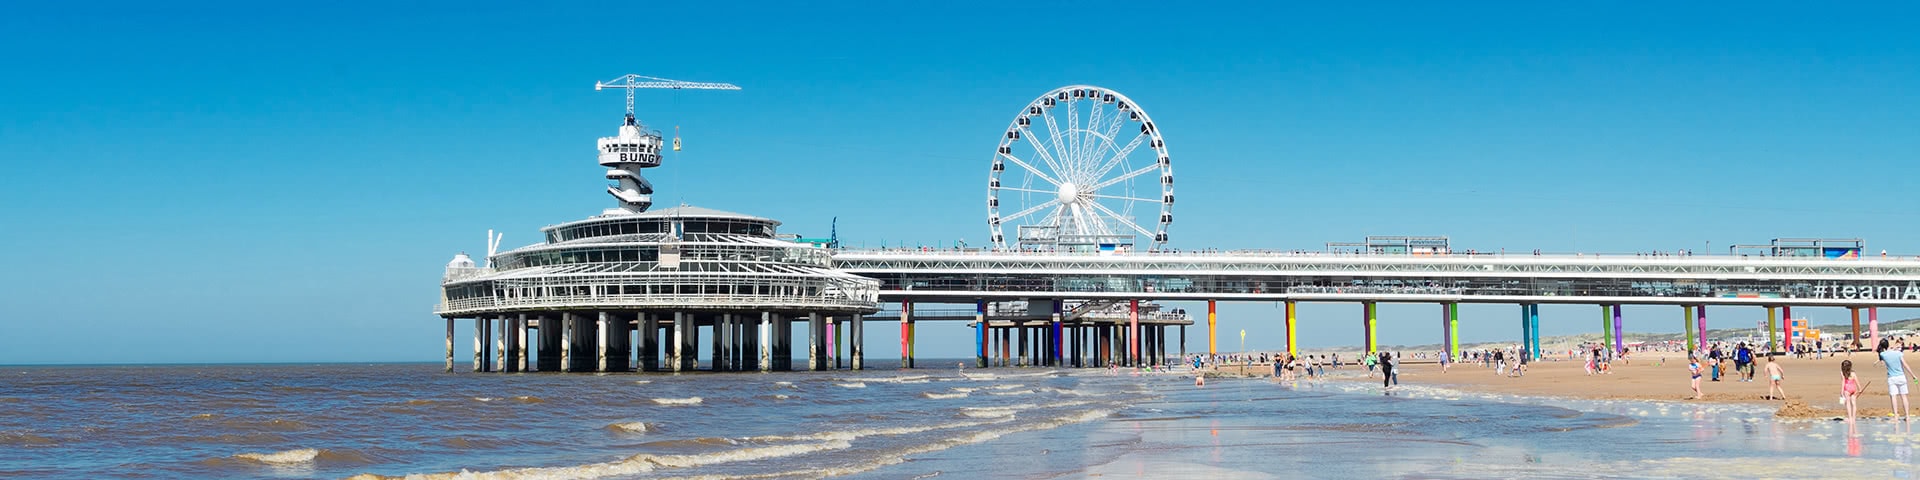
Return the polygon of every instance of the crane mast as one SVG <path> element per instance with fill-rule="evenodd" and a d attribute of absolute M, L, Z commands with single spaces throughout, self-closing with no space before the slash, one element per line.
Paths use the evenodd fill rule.
<path fill-rule="evenodd" d="M 690 82 L 630 74 L 604 82 L 596 82 L 595 89 L 622 88 L 626 89 L 626 116 L 617 136 L 601 138 L 598 142 L 598 163 L 607 169 L 606 178 L 616 183 L 607 187 L 607 192 L 617 200 L 618 207 L 608 210 L 605 214 L 634 214 L 644 212 L 651 206 L 652 185 L 640 174 L 643 169 L 660 166 L 663 143 L 659 132 L 645 129 L 635 118 L 634 95 L 636 89 L 662 89 L 741 90 L 738 86 L 726 83 Z M 680 149 L 677 132 L 672 147 L 674 151 Z"/>

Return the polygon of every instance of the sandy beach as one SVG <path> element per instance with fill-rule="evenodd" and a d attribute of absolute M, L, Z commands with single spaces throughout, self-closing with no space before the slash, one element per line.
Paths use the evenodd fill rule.
<path fill-rule="evenodd" d="M 1866 386 L 1859 400 L 1861 416 L 1887 416 L 1890 403 L 1886 388 L 1885 370 L 1870 351 L 1821 359 L 1777 357 L 1784 371 L 1785 400 L 1765 399 L 1768 390 L 1764 360 L 1755 366 L 1755 381 L 1743 382 L 1730 371 L 1716 383 L 1709 374 L 1702 378 L 1703 399 L 1692 401 L 1685 355 L 1678 352 L 1637 353 L 1630 362 L 1614 362 L 1611 374 L 1587 375 L 1580 360 L 1551 360 L 1531 363 L 1524 377 L 1505 377 L 1477 364 L 1458 363 L 1443 372 L 1437 363 L 1411 363 L 1402 365 L 1401 382 L 1494 393 L 1567 397 L 1587 399 L 1627 399 L 1762 404 L 1769 403 L 1782 406 L 1778 416 L 1792 418 L 1827 418 L 1845 415 L 1840 403 L 1840 361 L 1853 359 L 1855 371 Z M 1345 373 L 1364 372 L 1364 367 L 1347 366 L 1338 371 Z M 1732 370 L 1732 361 L 1728 361 L 1725 368 Z"/>

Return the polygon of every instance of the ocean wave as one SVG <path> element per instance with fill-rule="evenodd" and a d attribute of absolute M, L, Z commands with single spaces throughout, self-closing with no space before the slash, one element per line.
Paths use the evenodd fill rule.
<path fill-rule="evenodd" d="M 988 421 L 970 421 L 939 424 L 892 427 L 869 428 L 820 432 L 812 434 L 783 436 L 767 436 L 751 437 L 746 440 L 766 442 L 819 440 L 817 441 L 851 441 L 870 436 L 889 436 L 908 435 L 940 430 L 974 427 L 1004 422 L 1005 420 L 992 420 Z"/>
<path fill-rule="evenodd" d="M 483 472 L 465 471 L 407 475 L 403 477 L 393 477 L 370 474 L 355 475 L 350 479 L 361 480 L 388 479 L 455 480 L 470 480 L 569 479 L 588 479 L 646 474 L 662 468 L 686 468 L 724 463 L 754 461 L 801 455 L 823 451 L 851 448 L 851 443 L 844 441 L 831 441 L 821 443 L 781 445 L 762 447 L 740 448 L 704 454 L 671 455 L 637 454 L 617 461 L 571 466 L 522 468 Z"/>
<path fill-rule="evenodd" d="M 1006 384 L 1002 385 L 997 385 L 986 387 L 990 389 L 1001 390 L 1006 390 L 1011 389 L 1020 388 L 1024 386 L 1023 384 Z"/>
<path fill-rule="evenodd" d="M 950 399 L 965 398 L 971 395 L 967 392 L 942 393 L 928 392 L 923 392 L 921 395 L 926 398 L 931 399 Z"/>
<path fill-rule="evenodd" d="M 344 465 L 366 465 L 376 463 L 373 459 L 356 451 L 348 449 L 344 450 L 305 448 L 269 453 L 244 453 L 236 454 L 232 458 L 260 464 L 275 466 L 298 466 L 315 464 Z"/>
<path fill-rule="evenodd" d="M 472 400 L 483 402 L 491 402 L 499 399 L 496 397 L 472 397 Z"/>
<path fill-rule="evenodd" d="M 652 383 L 652 381 L 650 380 L 638 380 L 633 383 L 643 385 Z"/>
<path fill-rule="evenodd" d="M 865 388 L 868 386 L 864 383 L 858 382 L 852 383 L 836 383 L 837 386 L 845 388 Z"/>
<path fill-rule="evenodd" d="M 989 395 L 1002 396 L 1010 396 L 1027 395 L 1037 393 L 1033 390 L 1009 390 L 1007 391 L 1000 391 L 988 392 Z"/>
<path fill-rule="evenodd" d="M 739 445 L 741 441 L 730 438 L 720 437 L 699 437 L 701 438 L 662 440 L 649 442 L 639 445 L 648 450 L 662 450 L 695 448 L 705 450 L 714 447 L 730 447 Z"/>
<path fill-rule="evenodd" d="M 848 379 L 849 380 L 880 383 L 926 383 L 930 381 L 931 375 L 911 375 L 907 376 L 870 378 Z"/>
<path fill-rule="evenodd" d="M 286 465 L 311 463 L 319 456 L 320 450 L 310 448 L 268 453 L 242 453 L 234 455 L 235 458 L 273 465 Z"/>
<path fill-rule="evenodd" d="M 698 405 L 703 403 L 703 398 L 697 397 L 679 398 L 655 398 L 650 400 L 656 404 L 663 405 L 681 406 L 688 405 Z"/>
<path fill-rule="evenodd" d="M 622 423 L 609 424 L 606 428 L 616 432 L 636 434 L 645 433 L 649 433 L 655 429 L 654 424 L 643 422 L 626 422 Z"/>
<path fill-rule="evenodd" d="M 520 403 L 530 404 L 537 403 L 543 403 L 547 401 L 539 397 L 522 395 L 524 396 L 519 396 L 511 397 L 511 400 Z"/>

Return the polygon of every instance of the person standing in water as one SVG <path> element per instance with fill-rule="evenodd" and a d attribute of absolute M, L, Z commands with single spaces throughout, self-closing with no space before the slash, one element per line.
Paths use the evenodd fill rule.
<path fill-rule="evenodd" d="M 1396 382 L 1394 364 L 1391 354 L 1386 352 L 1380 352 L 1378 355 L 1378 364 L 1383 375 L 1383 387 L 1391 387 L 1398 383 Z"/>
<path fill-rule="evenodd" d="M 1892 410 L 1890 414 L 1904 421 L 1909 417 L 1910 404 L 1908 400 L 1908 383 L 1910 370 L 1907 365 L 1900 350 L 1891 348 L 1890 340 L 1882 338 L 1876 350 L 1880 360 L 1887 370 L 1889 394 L 1892 402 Z"/>
<path fill-rule="evenodd" d="M 1699 399 L 1703 398 L 1701 387 L 1702 368 L 1697 356 L 1689 354 L 1689 370 L 1691 377 L 1691 388 L 1694 394 L 1693 399 Z"/>
<path fill-rule="evenodd" d="M 1772 356 L 1768 356 L 1766 369 L 1769 375 L 1769 391 L 1768 398 L 1776 400 L 1785 400 L 1784 388 L 1781 385 L 1784 375 L 1783 368 L 1776 362 Z"/>
<path fill-rule="evenodd" d="M 1842 385 L 1842 399 L 1847 412 L 1847 422 L 1851 423 L 1855 421 L 1857 416 L 1857 397 L 1861 390 L 1861 386 L 1853 369 L 1851 360 L 1843 360 L 1840 365 L 1843 378 Z"/>

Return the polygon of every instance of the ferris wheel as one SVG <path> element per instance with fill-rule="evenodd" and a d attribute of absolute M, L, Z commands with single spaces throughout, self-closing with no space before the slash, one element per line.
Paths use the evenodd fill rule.
<path fill-rule="evenodd" d="M 1048 91 L 1023 108 L 1002 136 L 990 169 L 987 211 L 991 242 L 999 249 L 1090 251 L 1125 246 L 1146 245 L 1150 250 L 1165 247 L 1174 199 L 1172 170 L 1165 144 L 1154 122 L 1138 104 L 1118 92 L 1096 86 L 1074 85 Z"/>

